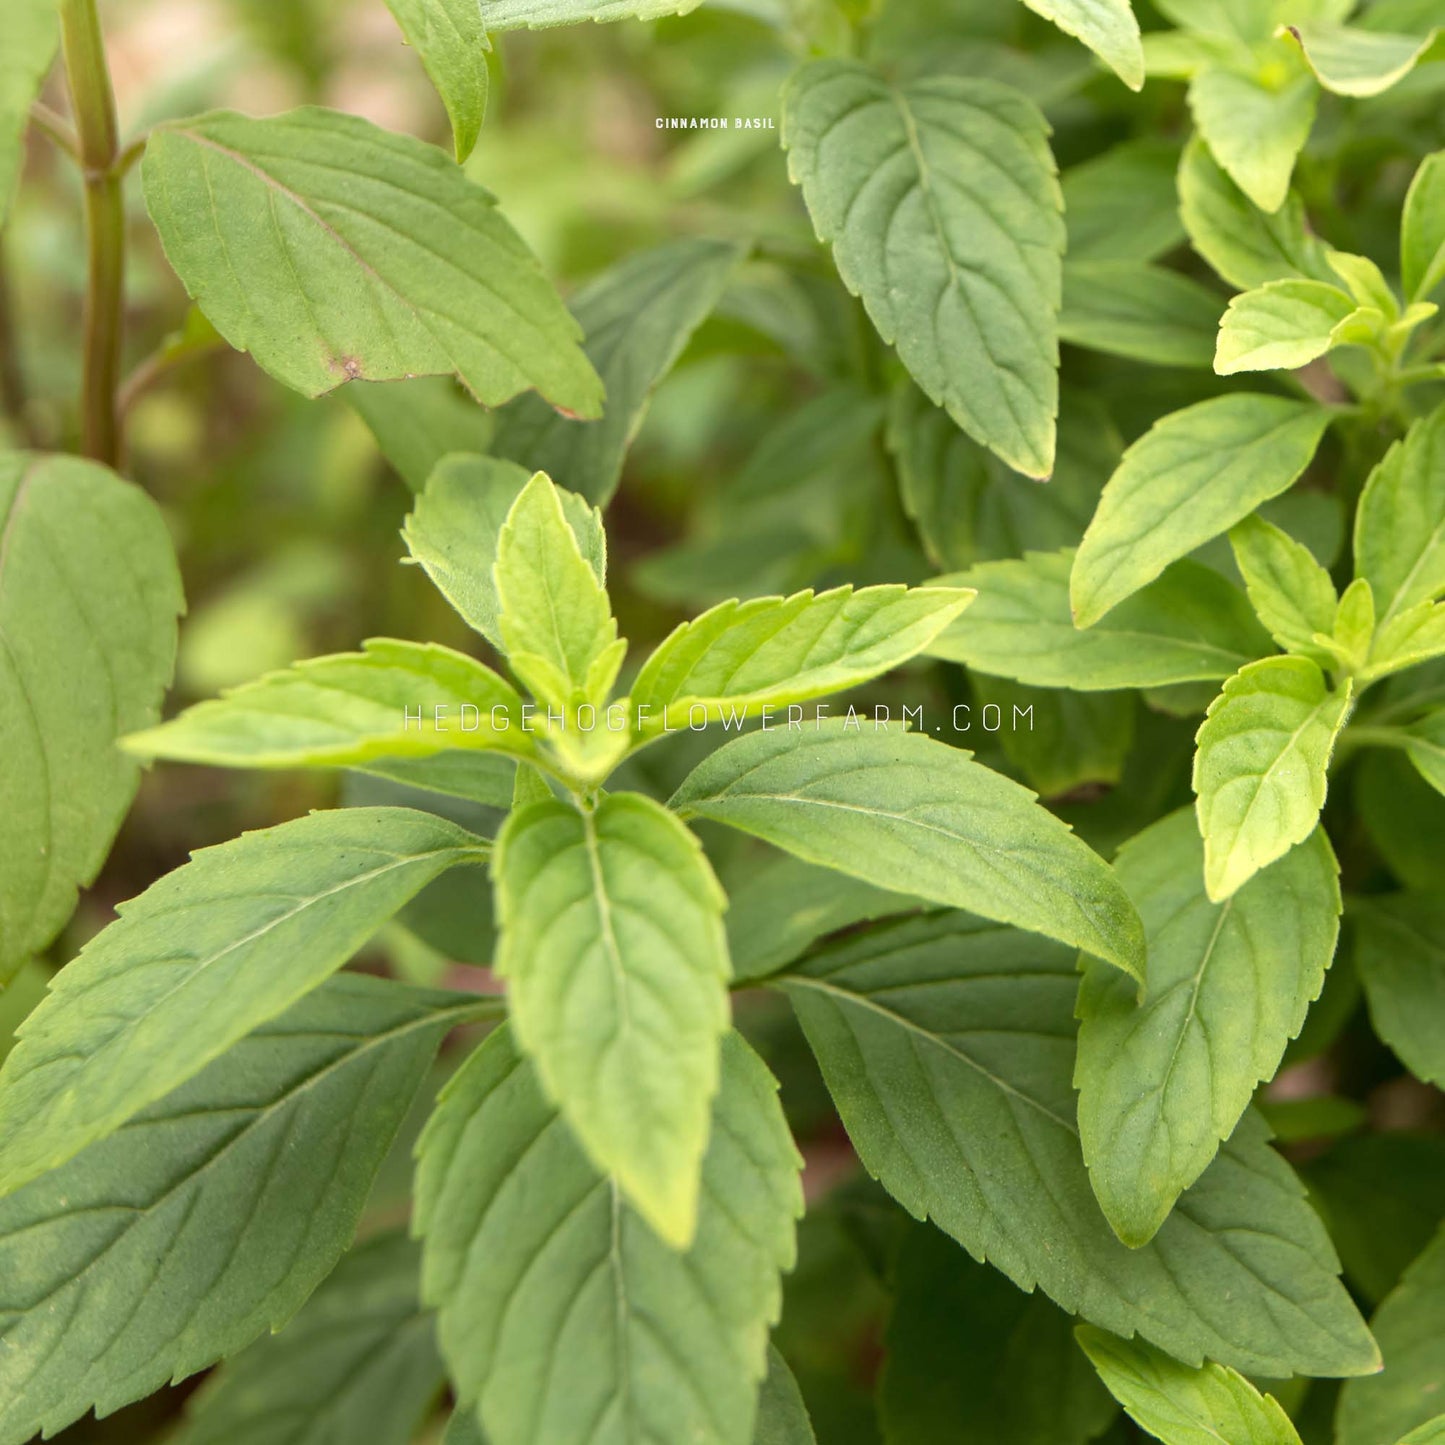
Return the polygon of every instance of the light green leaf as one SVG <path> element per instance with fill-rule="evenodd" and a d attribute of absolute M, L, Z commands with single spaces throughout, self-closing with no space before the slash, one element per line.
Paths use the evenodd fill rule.
<path fill-rule="evenodd" d="M 1121 880 L 1144 920 L 1148 949 L 1143 1003 L 1129 987 L 1114 987 L 1115 971 L 1091 963 L 1085 973 L 1077 1008 L 1081 1021 L 1075 1078 L 1080 1134 L 1094 1192 L 1117 1235 L 1131 1247 L 1154 1237 L 1178 1198 L 1206 1169 L 1247 1108 L 1258 1083 L 1275 1075 L 1287 1042 L 1298 1034 L 1334 954 L 1341 905 L 1337 865 L 1322 831 L 1220 904 L 1204 895 L 1204 850 L 1191 810 L 1181 809 L 1126 843 L 1115 862 Z"/>
<path fill-rule="evenodd" d="M 1356 943 L 1355 959 L 1369 1004 L 1371 1018 L 1377 1033 L 1418 1078 L 1445 1087 L 1445 901 L 1433 894 L 1405 892 L 1360 901 L 1357 911 L 1352 912 Z"/>
<path fill-rule="evenodd" d="M 496 405 L 532 387 L 554 405 L 585 417 L 599 413 L 601 385 L 579 346 L 577 325 L 491 197 L 436 148 L 338 112 L 307 107 L 269 120 L 218 112 L 158 127 L 150 136 L 143 165 L 146 201 L 171 263 L 192 296 L 223 336 L 280 381 L 311 397 L 350 381 L 456 373 L 483 404 Z"/>
<path fill-rule="evenodd" d="M 1332 653 L 1312 641 L 1317 634 L 1331 635 L 1334 631 L 1338 598 L 1330 575 L 1305 545 L 1257 515 L 1239 522 L 1229 533 L 1230 546 L 1256 613 L 1282 648 L 1308 658 L 1325 667 L 1332 663 Z"/>
<path fill-rule="evenodd" d="M 465 161 L 475 147 L 483 124 L 489 89 L 489 75 L 486 54 L 490 47 L 478 0 L 385 0 L 408 44 L 414 49 L 443 102 L 451 124 L 457 162 Z"/>
<path fill-rule="evenodd" d="M 125 737 L 124 746 L 132 755 L 235 767 L 354 767 L 382 758 L 423 757 L 452 749 L 494 749 L 525 756 L 533 751 L 532 739 L 521 729 L 521 696 L 497 674 L 469 657 L 439 645 L 372 638 L 362 651 L 307 660 L 189 708 L 172 721 Z"/>
<path fill-rule="evenodd" d="M 0 1202 L 0 1442 L 20 1445 L 38 1430 L 57 1431 L 93 1406 L 102 1415 L 197 1371 L 288 1320 L 349 1245 L 378 1168 L 449 1027 L 477 1014 L 477 999 L 424 991 L 345 973 L 230 1047 L 200 1073 L 52 1173 Z M 277 1434 L 244 1437 L 270 1445 L 315 1438 Z M 273 1358 L 278 1346 L 266 1342 L 255 1353 Z"/>
<path fill-rule="evenodd" d="M 713 1106 L 695 1242 L 685 1254 L 664 1246 L 612 1183 L 594 1171 L 504 1027 L 492 1034 L 451 1082 L 421 1141 L 417 1196 L 419 1229 L 424 1238 L 424 1296 L 440 1308 L 440 1338 L 463 1406 L 478 1414 L 491 1445 L 591 1445 L 603 1437 L 621 1445 L 706 1440 L 721 1445 L 750 1445 L 771 1325 L 781 1308 L 780 1272 L 794 1263 L 794 1219 L 803 1211 L 797 1157 L 768 1070 L 735 1032 L 724 1039 L 721 1087 Z"/>
<path fill-rule="evenodd" d="M 1070 261 L 1064 267 L 1063 307 L 1059 319 L 1060 340 L 1089 349 L 1164 366 L 1207 368 L 1211 362 L 1220 301 L 1212 291 L 1187 277 L 1163 267 L 1125 261 Z"/>
<path fill-rule="evenodd" d="M 488 32 L 499 32 L 520 28 L 537 28 L 578 23 L 586 21 L 607 22 L 631 18 L 646 19 L 689 12 L 697 7 L 701 0 L 480 0 L 483 22 Z"/>
<path fill-rule="evenodd" d="M 627 646 L 619 639 L 608 596 L 592 557 L 585 554 L 558 491 L 544 473 L 537 473 L 518 494 L 498 535 L 494 582 L 498 609 L 497 626 L 510 666 L 540 700 L 567 706 L 585 700 L 597 705 L 609 694 Z"/>
<path fill-rule="evenodd" d="M 721 916 L 727 902 L 694 836 L 665 809 L 638 793 L 605 796 L 590 813 L 557 801 L 535 803 L 510 816 L 498 840 L 495 870 L 502 930 L 496 966 L 508 983 L 511 1015 L 520 1046 L 535 1060 L 540 1080 L 598 1169 L 615 1177 L 629 1201 L 667 1244 L 686 1249 L 698 1220 L 699 1171 L 706 1146 L 710 1105 L 718 1084 L 718 1038 L 728 1029 L 728 956 Z"/>
<path fill-rule="evenodd" d="M 411 490 L 419 494 L 442 459 L 452 452 L 479 453 L 488 450 L 495 430 L 493 415 L 467 396 L 453 376 L 425 376 L 385 382 L 357 382 L 344 388 L 341 395 L 370 429 L 383 455 Z"/>
<path fill-rule="evenodd" d="M 889 585 L 854 590 L 846 585 L 817 595 L 810 590 L 790 596 L 725 602 L 674 630 L 647 659 L 632 688 L 631 704 L 644 736 L 692 724 L 695 714 L 734 728 L 763 709 L 822 697 L 851 688 L 898 666 L 926 648 L 974 599 L 967 589 Z M 644 707 L 656 715 L 642 721 Z"/>
<path fill-rule="evenodd" d="M 1445 1387 L 1445 1231 L 1443 1227 L 1381 1306 L 1371 1322 L 1385 1360 L 1385 1369 L 1373 1379 L 1350 1382 L 1342 1392 L 1336 1419 L 1337 1445 L 1374 1445 L 1380 1441 L 1390 1441 L 1435 1418 Z"/>
<path fill-rule="evenodd" d="M 1334 274 L 1342 280 L 1361 308 L 1373 308 L 1391 322 L 1399 316 L 1399 303 L 1394 291 L 1377 263 L 1365 256 L 1331 249 L 1327 251 L 1327 261 Z"/>
<path fill-rule="evenodd" d="M 180 1085 L 253 1029 L 277 1016 L 346 962 L 388 918 L 430 881 L 452 866 L 483 861 L 487 845 L 441 818 L 404 809 L 360 808 L 318 813 L 203 850 L 134 900 L 55 979 L 46 1001 L 25 1021 L 16 1047 L 0 1072 L 0 1192 L 7 1193 L 62 1163 Z"/>
<path fill-rule="evenodd" d="M 173 549 L 159 510 L 140 490 L 101 467 L 78 459 L 0 452 L 0 760 L 0 982 L 28 955 L 45 949 L 71 914 L 79 888 L 93 881 L 135 793 L 140 769 L 114 746 L 119 734 L 154 723 L 174 666 L 177 616 L 184 604 Z"/>
<path fill-rule="evenodd" d="M 1410 72 L 1433 43 L 1438 30 L 1422 36 L 1393 34 L 1329 23 L 1304 23 L 1283 28 L 1298 44 L 1316 78 L 1325 89 L 1339 95 L 1362 98 L 1378 95 L 1394 86 Z"/>
<path fill-rule="evenodd" d="M 1400 1441 L 1398 1445 L 1445 1445 L 1445 1413 L 1412 1431 L 1409 1435 Z"/>
<path fill-rule="evenodd" d="M 451 796 L 505 811 L 510 806 L 514 785 L 514 766 L 510 758 L 467 750 L 454 750 L 421 758 L 384 758 L 374 760 L 355 770 L 362 774 L 402 784 L 406 788 Z"/>
<path fill-rule="evenodd" d="M 839 272 L 925 393 L 973 437 L 1026 476 L 1045 477 L 1053 470 L 1058 393 L 1056 315 L 1061 297 L 1062 203 L 1043 117 L 1024 96 L 993 82 L 935 75 L 896 87 L 858 63 L 830 58 L 797 69 L 785 90 L 783 133 L 792 178 L 801 184 L 815 228 L 832 245 Z"/>
<path fill-rule="evenodd" d="M 978 1263 L 938 1230 L 923 1224 L 907 1231 L 893 1274 L 894 1298 L 884 1343 L 887 1354 L 878 1390 L 879 1409 L 889 1445 L 1081 1445 L 1097 1437 L 1117 1411 L 1075 1346 L 1070 1318 L 1039 1292 L 1025 1295 L 996 1270 Z"/>
<path fill-rule="evenodd" d="M 1317 664 L 1301 657 L 1274 657 L 1250 664 L 1226 682 L 1199 731 L 1193 779 L 1199 825 L 1205 847 L 1204 878 L 1210 900 L 1226 900 L 1260 870 L 1285 854 L 1313 832 L 1326 797 L 1326 772 L 1335 741 L 1349 711 L 1351 683 L 1333 692 Z"/>
<path fill-rule="evenodd" d="M 796 1008 L 863 1165 L 916 1217 L 926 1217 L 1026 1290 L 1039 1286 L 1064 1309 L 1123 1335 L 1136 1331 L 1189 1364 L 1210 1357 L 1267 1376 L 1367 1372 L 1379 1364 L 1373 1343 L 1342 1285 L 1328 1237 L 1288 1165 L 1269 1147 L 1267 1131 L 1251 1113 L 1148 1246 L 1131 1251 L 1114 1236 L 1092 1195 L 1075 1128 L 1073 1006 L 1078 982 L 1073 951 L 959 914 L 890 923 L 828 948 L 779 981 Z"/>
<path fill-rule="evenodd" d="M 1076 629 L 1070 612 L 1069 582 L 1074 553 L 1031 553 L 1022 560 L 990 563 L 941 580 L 979 592 L 964 621 L 946 631 L 929 649 L 931 654 L 988 674 L 1008 677 L 1032 686 L 1107 691 L 1221 679 L 1271 649 L 1271 640 L 1255 618 L 1242 592 L 1212 569 L 1187 559 L 1173 564 L 1157 579 L 1086 631 Z"/>
<path fill-rule="evenodd" d="M 862 922 L 900 913 L 916 911 L 922 906 L 919 899 L 871 886 L 837 872 L 768 849 L 765 860 L 740 882 L 730 877 L 725 880 L 729 898 L 726 925 L 735 984 L 761 979 L 791 964 L 821 938 Z"/>
<path fill-rule="evenodd" d="M 1372 587 L 1367 579 L 1356 577 L 1340 596 L 1332 637 L 1319 637 L 1321 644 L 1328 642 L 1333 650 L 1351 670 L 1364 669 L 1371 653 L 1376 629 L 1376 612 Z"/>
<path fill-rule="evenodd" d="M 1280 280 L 1234 297 L 1220 323 L 1214 369 L 1219 376 L 1251 371 L 1294 370 L 1325 354 L 1339 343 L 1338 330 L 1358 314 L 1353 299 L 1338 287 L 1311 280 Z"/>
<path fill-rule="evenodd" d="M 1445 602 L 1421 602 L 1379 625 L 1371 646 L 1368 666 L 1361 676 L 1361 684 L 1368 684 L 1393 673 L 1414 666 L 1445 654 Z"/>
<path fill-rule="evenodd" d="M 1143 54 L 1138 23 L 1128 0 L 1024 0 L 1030 8 L 1093 50 L 1133 91 L 1141 90 L 1144 82 Z"/>
<path fill-rule="evenodd" d="M 55 56 L 60 34 L 56 0 L 11 0 L 7 7 L 4 47 L 0 49 L 0 228 L 4 225 L 20 173 L 30 109 Z"/>
<path fill-rule="evenodd" d="M 1418 604 L 1434 602 L 1445 590 L 1445 408 L 1444 404 L 1428 417 L 1417 422 L 1402 441 L 1397 441 L 1369 477 L 1360 500 L 1355 523 L 1354 546 L 1357 574 L 1371 583 L 1382 628 Z"/>
<path fill-rule="evenodd" d="M 1407 299 L 1414 302 L 1425 302 L 1445 281 L 1445 151 L 1440 151 L 1426 158 L 1417 171 L 1406 198 L 1401 233 L 1401 257 L 1404 288 Z"/>
<path fill-rule="evenodd" d="M 368 1445 L 409 1445 L 446 1381 L 432 1318 L 419 1305 L 420 1250 L 401 1233 L 385 1233 L 354 1248 L 280 1336 L 265 1336 L 215 1374 L 188 1403 L 186 1422 L 170 1439 L 173 1445 L 328 1445 L 335 1440 L 365 1440 Z"/>
<path fill-rule="evenodd" d="M 1300 1445 L 1300 1437 L 1274 1396 L 1260 1394 L 1251 1383 L 1236 1371 L 1209 1361 L 1196 1369 L 1181 1363 L 1141 1340 L 1125 1340 L 1086 1324 L 1076 1330 L 1079 1346 L 1093 1363 L 1101 1379 L 1136 1423 L 1166 1445 Z"/>
<path fill-rule="evenodd" d="M 1269 499 L 1287 490 L 1307 468 L 1332 417 L 1327 410 L 1309 403 L 1264 395 L 1238 394 L 1212 398 L 1166 416 L 1129 449 L 1105 489 L 1073 563 L 1070 591 L 1074 620 L 1080 628 L 1089 628 L 1119 603 L 1159 576 L 1167 565 L 1229 529 Z"/>
<path fill-rule="evenodd" d="M 570 307 L 585 337 L 584 350 L 604 382 L 607 403 L 601 420 L 582 423 L 554 411 L 536 397 L 522 397 L 500 415 L 495 452 L 547 473 L 559 483 L 596 504 L 604 505 L 616 490 L 627 451 L 643 422 L 652 392 L 676 363 L 693 333 L 714 308 L 742 256 L 742 247 L 726 242 L 690 239 L 635 253 L 601 275 L 575 296 Z"/>
<path fill-rule="evenodd" d="M 787 729 L 762 730 L 723 745 L 690 774 L 671 802 L 684 816 L 709 818 L 753 834 L 804 859 L 882 887 L 979 914 L 1070 943 L 1139 977 L 1144 964 L 1141 923 L 1108 866 L 1059 820 L 1037 805 L 1033 793 L 973 761 L 970 754 L 917 734 L 874 731 L 836 720 Z M 1002 852 L 1010 859 L 1007 871 L 997 861 Z"/>
<path fill-rule="evenodd" d="M 1267 83 L 1257 75 L 1223 66 L 1211 66 L 1197 72 L 1189 86 L 1189 104 L 1196 126 L 1221 167 L 1253 203 L 1266 213 L 1274 214 L 1285 204 L 1296 159 L 1308 138 L 1316 111 L 1318 87 L 1307 69 L 1296 61 L 1299 73 L 1279 84 Z"/>
<path fill-rule="evenodd" d="M 1178 175 L 1180 215 L 1194 249 L 1225 281 L 1244 291 L 1281 279 L 1304 278 L 1331 281 L 1335 278 L 1326 260 L 1326 249 L 1310 230 L 1300 197 L 1292 190 L 1272 215 L 1258 209 L 1219 165 L 1202 139 L 1196 136 L 1186 145 Z"/>
<path fill-rule="evenodd" d="M 1177 145 L 1150 138 L 1123 142 L 1097 157 L 1063 171 L 1061 178 L 1068 237 L 1068 262 L 1105 260 L 1149 262 L 1174 249 L 1186 236 L 1179 215 L 1175 176 L 1180 159 Z"/>
<path fill-rule="evenodd" d="M 768 1370 L 759 1394 L 756 1427 L 752 1445 L 818 1445 L 799 1387 L 786 1362 L 776 1349 L 770 1346 L 768 1353 Z"/>
<path fill-rule="evenodd" d="M 526 470 L 510 462 L 490 457 L 457 455 L 444 458 L 432 472 L 404 526 L 403 533 L 409 552 L 465 621 L 501 651 L 503 647 L 494 570 L 500 534 L 508 514 L 532 476 Z M 558 488 L 557 495 L 576 543 L 601 586 L 606 584 L 606 540 L 600 514 L 574 493 Z"/>

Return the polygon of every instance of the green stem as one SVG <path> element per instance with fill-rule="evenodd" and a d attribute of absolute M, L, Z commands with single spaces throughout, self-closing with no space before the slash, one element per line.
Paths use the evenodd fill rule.
<path fill-rule="evenodd" d="M 83 449 L 87 455 L 112 466 L 119 464 L 121 439 L 117 399 L 119 383 L 125 248 L 125 228 L 116 109 L 95 0 L 62 0 L 61 12 L 64 61 L 71 94 L 84 179 L 88 250 L 88 287 L 85 307 L 82 406 Z"/>

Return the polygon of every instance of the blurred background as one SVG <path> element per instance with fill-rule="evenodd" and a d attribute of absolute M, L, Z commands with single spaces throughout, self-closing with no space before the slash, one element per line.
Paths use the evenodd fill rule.
<path fill-rule="evenodd" d="M 721 598 L 839 582 L 916 581 L 981 559 L 1075 541 L 1124 445 L 1165 412 L 1232 386 L 1206 370 L 1164 367 L 1065 348 L 1061 464 L 1047 490 L 1008 474 L 952 432 L 931 435 L 892 359 L 815 241 L 774 130 L 661 130 L 658 118 L 725 115 L 778 119 L 778 89 L 801 51 L 777 0 L 730 0 L 676 19 L 504 36 L 495 44 L 488 122 L 466 171 L 489 189 L 566 296 L 628 254 L 682 235 L 748 241 L 751 256 L 655 396 L 607 516 L 614 600 L 635 661 L 678 620 Z M 402 447 L 356 386 L 311 403 L 269 380 L 247 357 L 201 346 L 193 360 L 160 369 L 130 404 L 128 473 L 163 505 L 179 550 L 189 608 L 169 712 L 266 671 L 381 634 L 483 650 L 416 568 L 403 565 L 399 528 L 412 502 Z M 986 75 L 1020 86 L 1047 111 L 1066 183 L 1072 255 L 1100 256 L 1120 218 L 1225 302 L 1228 295 L 1183 245 L 1173 175 L 1187 127 L 1182 84 L 1154 82 L 1134 97 L 1071 42 L 1009 0 L 919 0 L 883 7 L 812 0 L 825 23 L 856 24 L 871 57 L 895 69 Z M 128 138 L 167 118 L 222 105 L 262 115 L 309 103 L 336 107 L 449 148 L 445 112 L 382 0 L 116 0 L 102 6 L 123 129 Z M 877 1441 L 869 1393 L 880 1361 L 889 1245 L 899 1214 L 862 1181 L 790 1018 L 772 1000 L 739 1002 L 783 1084 L 809 1158 L 810 1213 L 779 1339 L 803 1383 L 821 1440 L 839 1445 Z M 0 267 L 18 342 L 29 430 L 43 446 L 73 447 L 84 261 L 75 168 L 35 133 Z M 377 799 L 376 784 L 322 773 L 238 773 L 165 765 L 149 772 L 109 863 L 53 954 L 64 960 L 133 896 L 200 847 L 334 803 Z M 1188 796 L 1189 745 L 1206 697 L 1111 701 L 1087 756 L 1041 784 L 1052 746 L 999 737 L 953 738 L 1050 795 L 1059 811 L 1104 850 Z M 1420 156 L 1445 145 L 1440 83 L 1426 77 L 1362 108 L 1327 96 L 1297 179 L 1317 228 L 1338 246 L 1389 261 L 1401 197 Z M 1280 1097 L 1349 1094 L 1389 1127 L 1440 1128 L 1438 1096 L 1422 1097 L 1367 1037 L 1349 1052 L 1359 987 L 1341 963 L 1292 1058 L 1306 1070 L 1333 1046 L 1328 1076 L 1285 1074 Z M 1362 819 L 1341 843 L 1362 887 L 1385 865 L 1416 887 L 1445 883 L 1445 806 L 1396 755 L 1376 755 L 1356 772 Z M 458 875 L 428 890 L 367 958 L 406 977 L 482 985 L 492 939 L 485 889 Z M 1439 1132 L 1374 1166 L 1306 1143 L 1299 1157 L 1333 1180 L 1348 1236 L 1348 1181 L 1364 1167 L 1402 1181 L 1395 1240 L 1356 1241 L 1382 1294 L 1432 1207 L 1423 1195 L 1443 1165 Z M 187 325 L 188 304 L 150 229 L 132 171 L 126 362 L 130 371 Z M 922 665 L 878 684 L 869 701 L 1007 701 L 1024 690 Z M 1326 557 L 1343 546 L 1343 508 L 1324 483 L 1295 493 L 1292 523 Z M 105 1422 L 76 1425 L 62 1439 L 125 1442 L 158 1438 L 177 1401 L 166 1395 Z M 952 470 L 988 476 L 976 516 L 917 520 Z M 442 408 L 484 448 L 491 421 L 448 382 L 426 382 L 417 403 Z M 29 970 L 0 1001 L 0 1039 L 44 987 L 44 969 Z M 407 1185 L 405 1137 L 374 1204 L 375 1220 L 396 1219 Z M 685 768 L 699 744 L 686 738 L 644 755 L 660 790 Z M 712 840 L 719 866 L 743 879 L 761 860 Z M 910 492 L 899 437 L 914 439 Z M 53 76 L 45 99 L 63 112 L 64 90 Z M 488 832 L 496 818 L 459 814 Z"/>

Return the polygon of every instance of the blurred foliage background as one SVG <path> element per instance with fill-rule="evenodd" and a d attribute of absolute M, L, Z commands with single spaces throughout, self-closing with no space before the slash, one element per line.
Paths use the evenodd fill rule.
<path fill-rule="evenodd" d="M 1160 367 L 1064 347 L 1061 465 L 1048 491 L 1012 476 L 982 512 L 925 551 L 905 504 L 887 434 L 909 423 L 899 370 L 817 246 L 773 129 L 696 131 L 659 128 L 660 117 L 726 116 L 778 121 L 778 89 L 798 54 L 774 0 L 723 0 L 676 19 L 503 36 L 493 53 L 490 116 L 467 171 L 490 190 L 566 294 L 623 257 L 680 235 L 749 241 L 751 256 L 655 396 L 608 514 L 614 598 L 636 657 L 682 617 L 720 598 L 838 582 L 919 581 L 947 566 L 1076 540 L 1124 446 L 1168 410 L 1232 388 L 1207 370 Z M 272 668 L 383 635 L 481 647 L 403 554 L 398 532 L 413 495 L 374 437 L 355 387 L 309 403 L 222 347 L 158 372 L 130 405 L 128 472 L 163 505 L 180 551 L 188 605 L 170 711 Z M 891 8 L 844 0 L 834 18 L 866 53 L 903 73 L 928 69 L 997 76 L 1027 91 L 1049 115 L 1068 200 L 1071 256 L 1093 256 L 1118 224 L 1227 301 L 1227 293 L 1183 244 L 1173 175 L 1188 128 L 1182 84 L 1155 81 L 1133 96 L 1079 47 L 1010 0 L 928 0 Z M 122 123 L 129 136 L 166 117 L 218 105 L 262 115 L 314 102 L 449 146 L 443 109 L 381 0 L 116 0 L 103 8 Z M 779 1341 L 798 1370 L 823 1442 L 876 1442 L 870 1393 L 881 1356 L 889 1238 L 899 1214 L 854 1176 L 851 1153 L 783 1006 L 745 996 L 739 1006 L 783 1082 L 809 1156 L 810 1211 Z M 38 131 L 5 246 L 2 269 L 35 442 L 73 446 L 84 267 L 78 178 Z M 322 774 L 253 774 L 165 766 L 151 771 L 108 865 L 54 954 L 64 959 L 135 895 L 197 848 L 358 794 L 358 784 Z M 1434 67 L 1365 106 L 1328 95 L 1295 179 L 1317 229 L 1339 247 L 1390 262 L 1403 190 L 1421 157 L 1445 145 L 1445 93 Z M 1195 699 L 1157 709 L 1131 703 L 1098 744 L 1114 786 L 1064 787 L 1057 808 L 1105 850 L 1163 809 L 1186 801 Z M 1341 1035 L 1324 1083 L 1284 1072 L 1276 1091 L 1366 1096 L 1378 1122 L 1440 1127 L 1438 1096 L 1424 1099 L 1366 1032 L 1349 1044 L 1360 996 L 1344 953 L 1293 1057 L 1302 1066 Z M 1415 887 L 1441 885 L 1445 806 L 1396 755 L 1376 754 L 1332 798 L 1360 797 L 1361 820 L 1347 824 L 1366 878 L 1382 857 Z M 448 966 L 486 964 L 490 926 L 473 894 L 444 879 L 382 943 L 385 960 L 404 975 L 438 979 Z M 160 254 L 132 172 L 126 366 L 139 366 L 187 323 L 187 299 Z M 957 668 L 921 667 L 874 690 L 881 701 L 979 701 Z M 1430 1205 L 1411 1210 L 1410 1179 L 1439 1179 L 1440 1135 L 1379 1172 L 1401 1182 L 1398 1234 L 1409 1241 Z M 64 1440 L 142 1441 L 176 1404 L 163 1395 L 105 1422 L 76 1425 Z M 1327 554 L 1343 543 L 1342 503 L 1308 487 L 1294 495 L 1294 525 Z M 482 440 L 491 423 L 448 382 L 425 382 L 416 399 Z M 45 982 L 32 971 L 0 1001 L 5 1036 Z M 404 1198 L 406 1137 L 375 1205 L 380 1220 Z M 689 760 L 687 738 L 645 756 L 664 786 Z M 1005 772 L 1024 773 L 1014 752 L 973 730 L 963 741 Z M 1353 1176 L 1348 1137 L 1317 1165 L 1327 1177 Z M 64 109 L 57 76 L 47 100 Z"/>

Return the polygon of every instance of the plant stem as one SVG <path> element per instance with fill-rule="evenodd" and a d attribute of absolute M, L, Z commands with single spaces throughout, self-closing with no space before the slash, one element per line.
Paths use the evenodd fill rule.
<path fill-rule="evenodd" d="M 88 247 L 88 288 L 85 306 L 82 411 L 83 448 L 86 455 L 112 466 L 119 463 L 120 427 L 116 401 L 119 379 L 123 295 L 125 227 L 116 109 L 95 0 L 62 0 L 61 11 L 64 60 L 70 89 L 84 177 Z"/>

